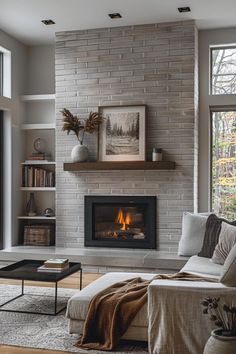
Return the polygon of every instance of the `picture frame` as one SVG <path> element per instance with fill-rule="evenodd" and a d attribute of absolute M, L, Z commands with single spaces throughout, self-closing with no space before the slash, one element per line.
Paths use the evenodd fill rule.
<path fill-rule="evenodd" d="M 108 106 L 100 106 L 98 109 L 99 113 L 104 117 L 104 122 L 100 125 L 98 135 L 98 160 L 101 161 L 119 162 L 124 161 L 146 161 L 146 116 L 147 106 L 143 104 L 138 105 Z"/>

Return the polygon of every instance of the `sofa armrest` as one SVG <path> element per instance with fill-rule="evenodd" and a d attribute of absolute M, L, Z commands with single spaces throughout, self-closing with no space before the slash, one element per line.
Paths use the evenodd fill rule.
<path fill-rule="evenodd" d="M 204 346 L 213 328 L 213 324 L 206 315 L 203 315 L 200 301 L 205 297 L 210 296 L 215 297 L 219 297 L 230 304 L 233 299 L 236 304 L 236 288 L 232 288 L 226 287 L 220 283 L 201 282 L 170 280 L 153 280 L 148 288 L 148 310 L 149 326 L 148 330 L 149 346 L 149 352 L 153 354 L 181 354 L 185 353 L 192 354 L 202 354 Z"/>

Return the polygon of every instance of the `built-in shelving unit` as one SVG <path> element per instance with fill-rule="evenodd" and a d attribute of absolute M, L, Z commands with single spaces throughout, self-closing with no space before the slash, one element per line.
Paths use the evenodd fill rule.
<path fill-rule="evenodd" d="M 50 123 L 48 124 L 42 123 L 40 124 L 22 124 L 21 129 L 24 130 L 48 130 L 55 129 L 55 123 Z"/>
<path fill-rule="evenodd" d="M 169 161 L 161 161 L 157 162 L 147 161 L 134 161 L 112 162 L 108 162 L 99 161 L 95 162 L 91 162 L 73 163 L 64 163 L 64 171 L 72 171 L 76 172 L 81 171 L 86 171 L 107 170 L 174 170 L 176 165 L 175 162 Z"/>
<path fill-rule="evenodd" d="M 49 161 L 39 160 L 39 161 L 37 160 L 33 161 L 35 160 L 30 161 L 26 160 L 27 161 L 20 163 L 23 165 L 56 165 L 56 162 L 54 161 Z"/>
<path fill-rule="evenodd" d="M 24 191 L 33 191 L 31 192 L 36 191 L 46 192 L 51 191 L 56 191 L 56 188 L 54 187 L 21 187 L 21 190 Z"/>
<path fill-rule="evenodd" d="M 29 102 L 46 101 L 54 101 L 55 99 L 55 94 L 40 94 L 36 95 L 25 95 L 21 96 L 21 100 L 24 102 Z"/>
<path fill-rule="evenodd" d="M 56 220 L 56 217 L 55 216 L 49 217 L 44 216 L 40 216 L 36 215 L 38 216 L 18 216 L 18 219 L 21 220 L 48 220 L 46 221 L 52 220 Z"/>
<path fill-rule="evenodd" d="M 23 242 L 24 227 L 30 225 L 55 224 L 56 220 L 56 216 L 48 217 L 43 215 L 46 208 L 51 208 L 55 214 L 55 195 L 56 187 L 45 187 L 41 186 L 47 183 L 45 179 L 40 180 L 44 173 L 55 173 L 56 164 L 55 159 L 55 131 L 56 127 L 55 120 L 55 94 L 37 94 L 35 95 L 25 95 L 20 97 L 24 105 L 25 112 L 24 116 L 25 118 L 21 125 L 22 135 L 22 139 L 25 143 L 24 156 L 21 163 L 23 180 L 20 189 L 22 193 L 22 206 L 18 216 L 17 217 L 19 225 L 19 245 Z M 39 138 L 45 141 L 45 155 L 42 157 L 46 160 L 34 160 L 35 156 L 34 141 Z M 34 193 L 34 197 L 37 210 L 37 216 L 28 216 L 26 212 L 26 205 L 30 198 L 30 193 Z M 27 177 L 27 183 L 25 177 L 30 175 L 27 173 L 34 173 L 30 180 Z M 40 187 L 31 187 L 28 185 L 40 185 Z M 33 161 L 31 159 L 33 154 Z M 46 158 L 50 155 L 50 158 Z"/>

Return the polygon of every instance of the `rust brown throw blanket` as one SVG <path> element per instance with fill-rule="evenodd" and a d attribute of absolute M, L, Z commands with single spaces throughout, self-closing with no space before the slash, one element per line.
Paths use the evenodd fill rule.
<path fill-rule="evenodd" d="M 147 288 L 151 281 L 155 279 L 167 279 L 197 281 L 216 281 L 215 279 L 203 277 L 183 272 L 169 275 L 157 275 L 152 278 L 152 280 L 144 280 L 139 277 L 116 283 L 100 292 L 94 297 L 90 303 L 83 330 L 83 335 L 76 345 L 81 348 L 105 350 L 108 351 L 113 349 L 118 344 L 120 339 L 126 331 L 134 318 L 138 312 L 147 301 Z"/>

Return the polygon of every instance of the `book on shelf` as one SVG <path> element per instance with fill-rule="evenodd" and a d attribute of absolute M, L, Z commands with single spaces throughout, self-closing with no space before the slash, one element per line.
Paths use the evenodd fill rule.
<path fill-rule="evenodd" d="M 69 264 L 68 263 L 65 267 L 61 268 L 53 268 L 47 267 L 44 265 L 41 266 L 37 268 L 37 271 L 40 272 L 45 272 L 60 273 L 68 269 L 69 268 Z"/>
<path fill-rule="evenodd" d="M 69 259 L 62 259 L 56 258 L 54 259 L 50 259 L 44 262 L 44 266 L 48 268 L 61 269 L 62 269 L 68 266 L 69 264 Z"/>
<path fill-rule="evenodd" d="M 22 186 L 25 187 L 54 187 L 55 185 L 55 172 L 50 170 L 45 169 L 41 167 L 27 166 L 23 166 L 22 171 Z"/>
<path fill-rule="evenodd" d="M 51 154 L 39 153 L 31 153 L 33 154 L 29 155 L 27 159 L 30 161 L 33 160 L 33 161 L 35 160 L 39 160 L 39 161 L 43 160 L 47 160 L 51 161 L 52 159 L 52 158 Z"/>

